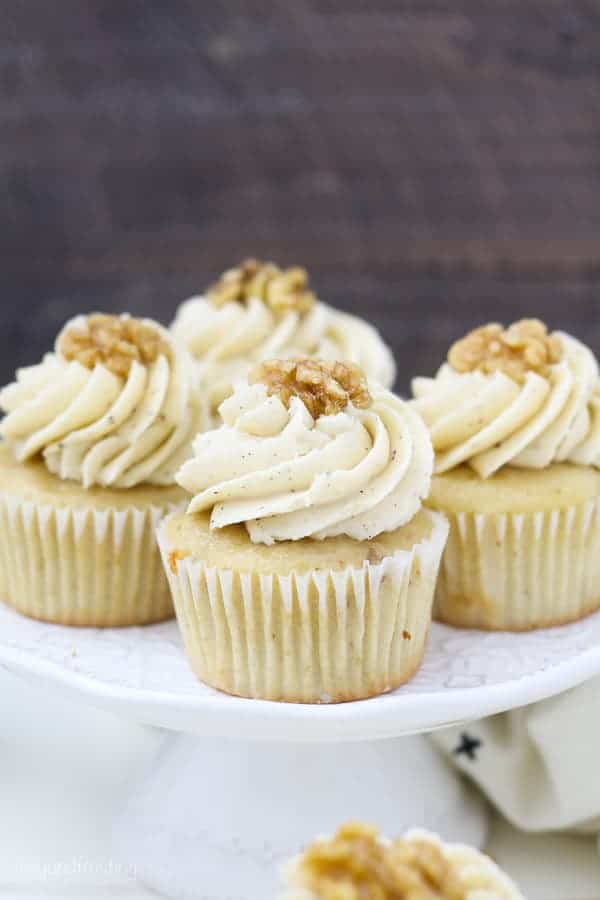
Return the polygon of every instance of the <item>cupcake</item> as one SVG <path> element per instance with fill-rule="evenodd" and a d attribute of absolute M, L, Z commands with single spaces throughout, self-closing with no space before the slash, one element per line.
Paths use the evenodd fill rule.
<path fill-rule="evenodd" d="M 413 380 L 414 407 L 428 426 L 435 451 L 435 469 L 428 506 L 444 512 L 450 521 L 450 534 L 437 587 L 434 616 L 452 625 L 497 630 L 521 630 L 556 625 L 576 620 L 600 607 L 600 386 L 598 364 L 592 352 L 577 339 L 561 332 L 549 333 L 545 325 L 538 320 L 521 320 L 506 329 L 495 323 L 477 329 L 452 346 L 447 361 L 433 378 L 417 378 Z"/>
<path fill-rule="evenodd" d="M 185 496 L 174 480 L 174 473 L 191 451 L 191 439 L 201 426 L 204 413 L 193 393 L 193 365 L 186 350 L 176 346 L 170 333 L 153 321 L 93 313 L 70 320 L 57 338 L 54 352 L 47 354 L 40 364 L 18 370 L 15 382 L 0 391 L 0 407 L 6 415 L 0 423 L 0 562 L 6 584 L 3 600 L 29 617 L 69 625 L 108 626 L 143 624 L 171 617 L 172 603 L 153 534 L 158 520 Z"/>
<path fill-rule="evenodd" d="M 318 839 L 303 853 L 284 868 L 283 875 L 287 887 L 280 900 L 525 900 L 517 887 L 490 858 L 469 846 L 442 842 L 438 837 L 425 831 L 413 830 L 392 841 L 382 838 L 374 828 L 357 822 L 343 825 L 332 838 Z"/>
<path fill-rule="evenodd" d="M 172 328 L 173 333 L 183 342 L 196 360 L 201 387 L 208 392 L 213 410 L 232 393 L 234 381 L 247 375 L 255 363 L 274 357 L 309 356 L 332 360 L 339 359 L 359 364 L 369 377 L 379 381 L 385 387 L 391 387 L 395 378 L 395 364 L 391 352 L 371 325 L 356 317 L 336 310 L 318 300 L 310 288 L 306 270 L 296 267 L 283 270 L 272 263 L 247 260 L 238 267 L 225 272 L 217 283 L 208 288 L 204 296 L 194 297 L 183 303 L 178 310 Z"/>
<path fill-rule="evenodd" d="M 194 455 L 177 473 L 176 480 L 193 496 L 187 510 L 171 514 L 159 527 L 159 541 L 189 661 L 200 680 L 224 691 L 245 697 L 298 702 L 335 702 L 364 698 L 387 691 L 408 680 L 420 664 L 430 621 L 434 586 L 448 528 L 444 518 L 421 507 L 429 488 L 434 456 L 425 426 L 408 405 L 373 381 L 369 386 L 362 371 L 353 364 L 305 360 L 274 360 L 260 364 L 220 407 L 224 425 L 195 438 Z"/>

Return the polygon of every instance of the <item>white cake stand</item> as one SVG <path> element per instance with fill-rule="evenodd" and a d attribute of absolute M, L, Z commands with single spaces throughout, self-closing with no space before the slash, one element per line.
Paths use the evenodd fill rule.
<path fill-rule="evenodd" d="M 57 688 L 138 722 L 176 732 L 165 743 L 154 768 L 135 788 L 117 830 L 119 845 L 142 879 L 168 896 L 224 900 L 267 900 L 275 895 L 276 863 L 297 851 L 313 834 L 330 831 L 346 817 L 367 818 L 393 833 L 414 824 L 440 829 L 452 823 L 452 837 L 476 843 L 482 840 L 482 815 L 474 811 L 461 823 L 460 811 L 464 798 L 451 775 L 433 761 L 434 750 L 420 738 L 405 737 L 486 716 L 556 695 L 600 673 L 600 612 L 572 625 L 522 634 L 486 633 L 433 625 L 423 666 L 409 684 L 380 698 L 338 705 L 293 705 L 233 698 L 200 684 L 188 668 L 175 622 L 130 629 L 74 629 L 37 623 L 0 606 L 0 664 L 25 677 L 55 684 Z"/>

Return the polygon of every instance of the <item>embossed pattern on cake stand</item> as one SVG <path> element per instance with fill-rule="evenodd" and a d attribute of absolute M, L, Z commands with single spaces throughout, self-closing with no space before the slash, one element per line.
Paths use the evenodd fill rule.
<path fill-rule="evenodd" d="M 226 695 L 199 682 L 188 667 L 175 621 L 141 628 L 108 629 L 81 629 L 50 625 L 27 619 L 0 605 L 0 663 L 30 678 L 41 678 L 102 707 L 118 711 L 142 723 L 205 735 L 249 739 L 326 741 L 369 740 L 425 731 L 521 706 L 555 695 L 600 673 L 600 612 L 570 625 L 518 634 L 455 629 L 434 622 L 432 626 L 422 667 L 408 684 L 387 694 L 364 701 L 332 705 L 283 704 L 266 701 L 250 701 Z"/>

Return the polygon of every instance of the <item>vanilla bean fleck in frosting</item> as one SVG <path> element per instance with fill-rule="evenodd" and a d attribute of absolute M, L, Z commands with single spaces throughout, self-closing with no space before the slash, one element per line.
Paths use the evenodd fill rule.
<path fill-rule="evenodd" d="M 600 467 L 600 380 L 598 363 L 593 353 L 581 342 L 562 332 L 549 333 L 545 325 L 537 320 L 522 320 L 505 329 L 495 323 L 477 329 L 455 344 L 435 378 L 415 378 L 412 384 L 413 406 L 428 426 L 436 455 L 435 472 L 442 473 L 464 463 L 468 464 L 484 479 L 505 465 L 527 468 L 543 468 L 555 462 L 565 462 Z"/>
<path fill-rule="evenodd" d="M 358 540 L 368 540 L 383 532 L 393 530 L 413 519 L 429 489 L 434 457 L 425 426 L 408 405 L 373 381 L 367 386 L 363 373 L 353 365 L 280 361 L 272 361 L 260 370 L 264 379 L 238 385 L 233 395 L 220 405 L 223 426 L 200 435 L 194 440 L 194 454 L 177 473 L 176 481 L 193 495 L 188 513 L 210 510 L 213 529 L 244 522 L 252 542 L 270 544 L 277 541 L 345 535 Z"/>
<path fill-rule="evenodd" d="M 165 485 L 173 484 L 175 471 L 191 451 L 191 441 L 207 417 L 193 384 L 193 364 L 186 349 L 176 347 L 169 332 L 151 320 L 100 314 L 87 316 L 79 316 L 67 323 L 57 339 L 54 352 L 46 355 L 40 364 L 18 370 L 16 381 L 0 391 L 0 407 L 6 415 L 0 424 L 0 435 L 9 443 L 18 461 L 25 461 L 41 453 L 48 469 L 60 478 L 78 481 L 86 487 L 95 485 L 126 488 L 142 483 Z"/>
<path fill-rule="evenodd" d="M 403 837 L 392 840 L 383 839 L 376 829 L 359 822 L 351 822 L 339 828 L 334 837 L 317 839 L 305 852 L 285 867 L 283 874 L 289 887 L 281 900 L 485 900 L 524 900 L 517 888 L 489 858 L 468 846 L 444 843 L 428 832 L 416 830 L 407 832 Z"/>
<path fill-rule="evenodd" d="M 249 260 L 224 274 L 204 295 L 189 299 L 179 307 L 171 329 L 175 335 L 188 349 L 196 361 L 201 384 L 207 392 L 213 409 L 232 392 L 234 383 L 245 376 L 256 363 L 272 358 L 308 356 L 328 360 L 338 359 L 359 364 L 368 376 L 389 388 L 395 379 L 395 364 L 391 353 L 374 328 L 359 318 L 336 310 L 317 299 L 309 284 L 307 273 L 300 267 L 281 269 L 274 264 Z"/>

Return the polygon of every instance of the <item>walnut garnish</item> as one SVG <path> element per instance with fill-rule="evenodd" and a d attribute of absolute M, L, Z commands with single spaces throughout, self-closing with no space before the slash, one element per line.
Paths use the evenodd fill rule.
<path fill-rule="evenodd" d="M 303 358 L 301 359 L 278 359 L 261 362 L 250 372 L 249 383 L 263 382 L 266 386 L 269 396 L 277 395 L 287 407 L 292 396 L 299 397 L 315 420 L 321 415 L 330 415 L 343 411 L 351 401 L 355 407 L 363 409 L 370 405 L 371 397 L 363 371 L 355 364 L 343 362 L 330 362 Z"/>
<path fill-rule="evenodd" d="M 448 354 L 448 362 L 458 372 L 463 373 L 477 370 L 490 374 L 496 371 L 501 371 L 520 384 L 524 381 L 527 372 L 532 371 L 546 377 L 549 373 L 550 366 L 559 362 L 562 357 L 562 344 L 558 335 L 549 333 L 546 325 L 538 319 L 523 319 L 514 323 L 506 330 L 499 323 L 491 323 L 480 327 L 472 331 L 452 346 Z"/>
<path fill-rule="evenodd" d="M 316 299 L 308 284 L 308 275 L 305 269 L 298 267 L 293 267 L 283 270 L 273 263 L 264 263 L 254 259 L 247 259 L 237 267 L 224 272 L 218 281 L 208 289 L 205 296 L 217 308 L 233 301 L 243 303 L 254 297 L 261 299 L 276 315 L 291 311 L 296 311 L 303 314 L 309 311 Z"/>
<path fill-rule="evenodd" d="M 57 341 L 57 351 L 68 361 L 75 360 L 91 370 L 97 364 L 102 364 L 118 377 L 126 378 L 133 362 L 137 361 L 147 365 L 153 363 L 160 354 L 169 354 L 169 349 L 158 328 L 152 323 L 129 317 L 96 313 L 75 320 L 67 325 Z"/>
<path fill-rule="evenodd" d="M 331 840 L 317 840 L 305 853 L 300 862 L 299 872 L 303 885 L 323 900 L 464 900 L 466 887 L 440 848 L 431 841 L 398 839 L 386 845 L 380 839 L 375 829 L 358 822 L 343 825 Z"/>

